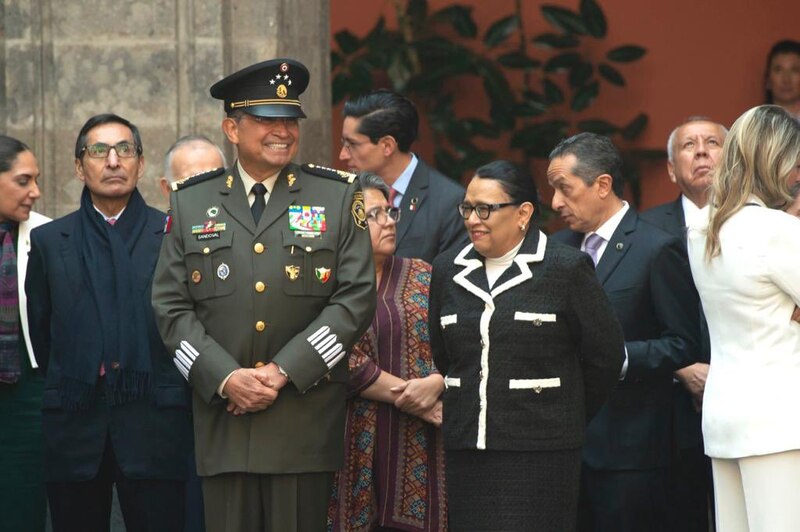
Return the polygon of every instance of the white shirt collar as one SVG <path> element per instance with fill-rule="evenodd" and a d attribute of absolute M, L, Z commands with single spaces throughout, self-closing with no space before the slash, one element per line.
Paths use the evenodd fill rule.
<path fill-rule="evenodd" d="M 625 215 L 629 209 L 629 204 L 623 200 L 621 208 L 611 217 L 605 222 L 594 232 L 603 238 L 606 244 L 610 240 Z M 591 233 L 585 234 L 582 242 L 581 249 L 585 249 L 585 240 Z"/>
<path fill-rule="evenodd" d="M 681 197 L 681 203 L 684 214 L 684 225 L 688 227 L 693 227 L 697 225 L 700 220 L 707 213 L 699 207 L 686 196 L 682 194 Z"/>
<path fill-rule="evenodd" d="M 93 204 L 94 209 L 101 215 L 106 222 L 107 222 L 111 219 L 115 219 L 115 222 L 118 221 L 125 209 L 125 207 L 122 208 L 116 215 L 110 216 L 105 215 L 102 211 L 101 211 Z"/>
<path fill-rule="evenodd" d="M 237 167 L 245 189 L 249 202 L 251 205 L 255 198 L 254 194 L 251 192 L 252 188 L 258 181 L 248 174 L 242 166 L 239 160 L 237 160 Z M 279 171 L 263 180 L 261 183 L 263 183 L 267 190 L 267 200 L 273 189 L 280 172 L 280 169 Z"/>
<path fill-rule="evenodd" d="M 411 160 L 407 166 L 397 179 L 391 186 L 397 193 L 395 202 L 395 206 L 398 206 L 410 183 L 411 178 L 418 164 L 418 159 L 412 152 L 411 156 Z"/>

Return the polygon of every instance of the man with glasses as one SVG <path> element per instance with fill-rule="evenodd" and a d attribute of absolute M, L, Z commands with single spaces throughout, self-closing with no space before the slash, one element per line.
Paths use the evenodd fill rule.
<path fill-rule="evenodd" d="M 403 214 L 397 226 L 397 249 L 395 254 L 401 257 L 420 258 L 430 263 L 439 254 L 452 247 L 463 248 L 469 241 L 455 207 L 464 198 L 464 188 L 432 168 L 409 150 L 417 135 L 419 118 L 415 106 L 409 99 L 387 90 L 377 90 L 345 103 L 340 160 L 346 163 L 351 171 L 367 171 L 377 174 L 390 188 L 390 204 L 401 209 Z"/>
<path fill-rule="evenodd" d="M 552 207 L 569 227 L 551 238 L 585 251 L 595 263 L 597 275 L 615 311 L 624 333 L 626 357 L 618 386 L 588 427 L 584 448 L 579 511 L 579 530 L 627 532 L 668 530 L 670 520 L 669 475 L 672 445 L 672 373 L 695 362 L 700 347 L 699 302 L 692 280 L 684 243 L 679 238 L 640 220 L 635 211 L 622 199 L 624 187 L 621 156 L 609 138 L 591 133 L 582 133 L 564 140 L 552 151 L 547 176 L 553 191 Z"/>
<path fill-rule="evenodd" d="M 252 65 L 227 77 L 211 87 L 211 96 L 224 101 L 223 132 L 237 148 L 237 161 L 223 173 L 211 172 L 173 183 L 171 201 L 173 218 L 156 269 L 153 298 L 159 329 L 177 367 L 193 389 L 198 473 L 202 478 L 207 528 L 214 531 L 324 531 L 334 472 L 343 464 L 346 383 L 348 379 L 346 353 L 369 325 L 375 310 L 375 280 L 363 194 L 352 174 L 292 162 L 300 140 L 299 119 L 305 118 L 298 99 L 310 80 L 305 65 L 290 59 L 275 59 Z"/>
<path fill-rule="evenodd" d="M 90 118 L 79 133 L 75 149 L 75 170 L 84 187 L 78 211 L 33 230 L 26 285 L 32 344 L 37 359 L 46 372 L 43 412 L 47 490 L 54 531 L 108 531 L 113 487 L 115 483 L 127 531 L 178 531 L 183 529 L 187 457 L 192 446 L 189 391 L 181 375 L 171 362 L 156 329 L 150 298 L 152 278 L 163 235 L 164 214 L 146 205 L 136 186 L 144 171 L 143 147 L 137 127 L 125 119 L 109 113 Z"/>

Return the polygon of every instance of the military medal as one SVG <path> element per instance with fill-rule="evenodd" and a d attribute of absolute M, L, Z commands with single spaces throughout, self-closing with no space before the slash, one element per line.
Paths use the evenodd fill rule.
<path fill-rule="evenodd" d="M 207 221 L 200 225 L 193 225 L 191 229 L 191 234 L 196 235 L 197 241 L 212 239 L 220 238 L 220 233 L 226 230 L 226 223 L 219 223 L 212 219 Z"/>
<path fill-rule="evenodd" d="M 298 279 L 300 274 L 300 267 L 293 265 L 285 265 L 285 272 L 290 281 L 294 281 Z"/>
<path fill-rule="evenodd" d="M 227 279 L 230 273 L 230 269 L 228 265 L 227 264 L 223 262 L 218 266 L 217 271 L 217 275 L 219 279 L 223 281 Z"/>
<path fill-rule="evenodd" d="M 289 208 L 289 227 L 294 233 L 297 236 L 309 238 L 319 238 L 321 234 L 327 230 L 327 225 L 325 213 L 325 207 L 315 206 L 291 205 Z"/>
<path fill-rule="evenodd" d="M 163 231 L 165 235 L 166 234 L 170 233 L 172 224 L 172 213 L 171 208 L 166 215 L 165 220 Z"/>
<path fill-rule="evenodd" d="M 219 207 L 215 206 L 212 206 L 207 209 L 206 213 L 209 218 L 215 218 L 219 213 Z"/>
<path fill-rule="evenodd" d="M 230 189 L 232 188 L 233 180 L 233 176 L 229 174 L 226 180 L 226 185 L 228 189 Z"/>
<path fill-rule="evenodd" d="M 202 279 L 202 275 L 200 271 L 198 270 L 194 270 L 191 275 L 191 279 L 194 284 L 198 284 L 200 283 Z"/>
<path fill-rule="evenodd" d="M 331 272 L 331 268 L 318 267 L 320 268 L 315 268 L 316 277 L 320 283 L 325 284 L 330 278 Z"/>

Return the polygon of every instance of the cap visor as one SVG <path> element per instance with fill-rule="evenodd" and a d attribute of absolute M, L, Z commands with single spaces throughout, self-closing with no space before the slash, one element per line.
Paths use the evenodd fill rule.
<path fill-rule="evenodd" d="M 288 105 L 272 104 L 274 105 L 253 106 L 241 109 L 246 113 L 256 116 L 268 118 L 306 118 L 306 116 L 299 106 L 292 105 Z"/>

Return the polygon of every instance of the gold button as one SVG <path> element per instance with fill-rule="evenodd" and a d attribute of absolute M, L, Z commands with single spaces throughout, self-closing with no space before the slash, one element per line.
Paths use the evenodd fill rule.
<path fill-rule="evenodd" d="M 203 253 L 206 254 L 210 253 L 210 249 L 209 247 L 205 247 L 203 250 Z"/>
<path fill-rule="evenodd" d="M 534 391 L 536 394 L 540 394 L 542 391 L 542 387 L 540 386 L 536 386 L 534 387 Z"/>
<path fill-rule="evenodd" d="M 263 292 L 266 288 L 266 284 L 260 281 L 255 283 L 255 290 L 260 293 Z"/>
<path fill-rule="evenodd" d="M 262 243 L 258 242 L 260 243 L 256 243 L 253 248 L 255 253 L 258 254 L 264 253 L 265 247 Z"/>
<path fill-rule="evenodd" d="M 264 322 L 259 320 L 260 321 L 257 321 L 255 325 L 255 329 L 259 332 L 265 331 L 264 330 L 266 326 Z"/>
<path fill-rule="evenodd" d="M 310 253 L 311 251 L 312 253 L 312 247 L 310 246 L 306 246 L 305 249 L 305 251 Z"/>
<path fill-rule="evenodd" d="M 542 320 L 540 319 L 534 319 L 533 322 L 532 322 L 535 327 L 540 327 L 542 324 Z"/>

